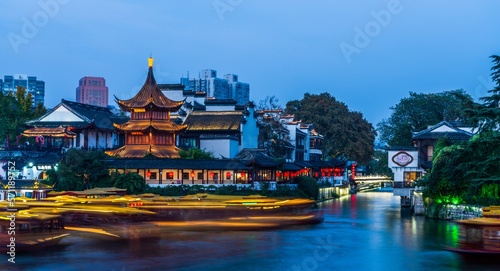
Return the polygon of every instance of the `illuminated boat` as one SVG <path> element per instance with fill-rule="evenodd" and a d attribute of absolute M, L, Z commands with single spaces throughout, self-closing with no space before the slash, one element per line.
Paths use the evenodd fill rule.
<path fill-rule="evenodd" d="M 500 256 L 500 219 L 489 217 L 481 217 L 483 218 L 478 218 L 456 221 L 459 227 L 459 239 L 457 247 L 449 247 L 448 250 L 455 252 L 469 259 L 482 259 L 486 257 L 491 258 Z"/>
<path fill-rule="evenodd" d="M 261 197 L 221 196 L 191 196 L 174 199 L 158 200 L 147 200 L 142 202 L 142 205 L 135 207 L 138 209 L 151 211 L 156 214 L 154 220 L 183 221 L 218 219 L 226 219 L 232 217 L 265 216 L 282 216 L 307 215 L 315 212 L 316 217 L 320 213 L 315 209 L 316 203 L 314 200 L 306 199 L 281 199 Z"/>
<path fill-rule="evenodd" d="M 4 212 L 0 213 L 0 242 L 2 245 L 0 251 L 10 253 L 8 252 L 29 251 L 37 251 L 47 247 L 58 245 L 63 238 L 69 235 L 64 228 L 63 222 L 60 215 L 52 214 L 45 214 L 41 213 L 37 214 L 32 214 L 25 211 L 20 211 L 18 212 Z"/>

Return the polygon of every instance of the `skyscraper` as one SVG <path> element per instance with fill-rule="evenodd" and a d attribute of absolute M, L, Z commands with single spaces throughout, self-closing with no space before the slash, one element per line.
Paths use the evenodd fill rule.
<path fill-rule="evenodd" d="M 103 77 L 99 77 L 85 76 L 79 80 L 79 85 L 76 89 L 76 102 L 92 105 L 103 107 L 107 107 L 108 103 L 108 88 L 105 84 L 105 80 Z"/>
<path fill-rule="evenodd" d="M 44 81 L 37 80 L 37 77 L 33 76 L 28 76 L 25 74 L 16 74 L 12 76 L 8 75 L 4 76 L 3 84 L 0 79 L 0 87 L 3 93 L 14 92 L 16 91 L 18 86 L 20 86 L 26 89 L 28 93 L 31 93 L 33 100 L 33 107 L 39 103 L 44 103 L 45 89 L 45 85 Z"/>
<path fill-rule="evenodd" d="M 232 74 L 228 74 L 224 75 L 224 78 L 217 78 L 217 70 L 206 69 L 201 71 L 199 78 L 192 78 L 186 77 L 181 78 L 181 82 L 186 88 L 184 89 L 199 92 L 205 92 L 207 98 L 224 99 L 235 99 L 238 105 L 245 105 L 249 100 L 249 84 L 247 83 L 238 82 L 238 75 Z"/>

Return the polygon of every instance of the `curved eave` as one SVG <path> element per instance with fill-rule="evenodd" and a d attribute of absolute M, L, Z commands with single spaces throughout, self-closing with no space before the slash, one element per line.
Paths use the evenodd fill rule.
<path fill-rule="evenodd" d="M 182 106 L 184 102 L 184 100 L 182 101 L 178 101 L 174 102 L 170 105 L 164 105 L 154 100 L 149 100 L 142 102 L 133 101 L 127 100 L 120 100 L 116 99 L 116 101 L 121 110 L 130 112 L 135 110 L 133 109 L 150 109 L 154 111 L 165 111 L 174 112 L 179 111 Z"/>
<path fill-rule="evenodd" d="M 130 127 L 129 128 L 129 123 L 121 124 L 115 124 L 114 122 L 113 126 L 114 124 L 115 129 L 121 132 L 131 132 L 136 131 L 145 132 L 149 132 L 150 130 L 151 129 L 158 132 L 162 132 L 179 133 L 184 131 L 187 129 L 187 125 L 184 125 L 172 124 L 172 127 L 161 127 L 160 125 L 150 124 L 142 126 L 138 125 Z"/>

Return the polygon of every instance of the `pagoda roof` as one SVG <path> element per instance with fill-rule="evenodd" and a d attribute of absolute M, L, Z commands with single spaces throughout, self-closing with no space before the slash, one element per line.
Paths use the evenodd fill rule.
<path fill-rule="evenodd" d="M 152 145 L 146 144 L 144 145 L 126 145 L 114 150 L 106 151 L 107 155 L 116 157 L 125 158 L 143 158 L 148 155 L 152 155 L 158 158 L 179 158 L 178 154 L 179 150 L 178 148 L 172 145 L 167 146 L 165 145 Z"/>
<path fill-rule="evenodd" d="M 158 131 L 162 131 L 176 133 L 186 130 L 187 125 L 180 125 L 175 123 L 171 121 L 161 120 L 130 120 L 129 122 L 122 124 L 114 124 L 114 126 L 117 130 L 124 131 L 146 131 L 152 128 Z"/>
<path fill-rule="evenodd" d="M 173 101 L 168 98 L 163 94 L 154 77 L 152 65 L 152 58 L 149 59 L 150 63 L 149 68 L 146 80 L 144 84 L 137 94 L 133 98 L 126 100 L 120 100 L 115 95 L 115 100 L 121 109 L 125 111 L 130 111 L 135 108 L 148 108 L 152 107 L 157 110 L 162 111 L 172 111 L 174 112 L 179 110 L 185 100 L 179 101 Z"/>
<path fill-rule="evenodd" d="M 186 132 L 198 131 L 202 132 L 211 131 L 239 131 L 241 122 L 245 120 L 242 112 L 236 111 L 205 111 L 201 112 L 193 112 L 188 115 L 184 123 L 188 125 Z"/>

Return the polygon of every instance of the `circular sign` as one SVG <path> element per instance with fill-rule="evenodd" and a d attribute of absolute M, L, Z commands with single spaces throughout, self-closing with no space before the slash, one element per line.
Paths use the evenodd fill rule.
<path fill-rule="evenodd" d="M 406 152 L 402 151 L 397 153 L 392 157 L 392 161 L 396 164 L 403 167 L 413 162 L 413 157 L 409 154 Z"/>

